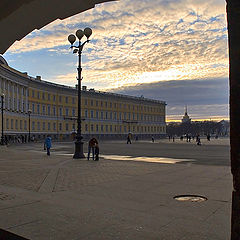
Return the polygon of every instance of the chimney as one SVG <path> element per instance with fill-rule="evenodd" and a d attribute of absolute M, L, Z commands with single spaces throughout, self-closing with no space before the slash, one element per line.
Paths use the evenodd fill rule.
<path fill-rule="evenodd" d="M 36 76 L 36 80 L 42 81 L 41 80 L 41 76 Z"/>
<path fill-rule="evenodd" d="M 82 91 L 86 91 L 87 90 L 87 86 L 82 86 Z"/>

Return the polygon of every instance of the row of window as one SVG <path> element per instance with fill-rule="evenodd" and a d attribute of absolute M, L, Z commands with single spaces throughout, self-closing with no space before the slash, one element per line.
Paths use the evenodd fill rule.
<path fill-rule="evenodd" d="M 98 107 L 113 108 L 117 109 L 118 108 L 122 109 L 120 108 L 131 110 L 135 110 L 153 112 L 163 112 L 164 110 L 163 108 L 146 106 L 133 105 L 120 103 L 115 103 L 104 101 L 90 99 L 84 99 L 84 103 L 87 107 L 87 105 Z M 66 103 L 70 103 L 74 104 L 76 103 L 76 99 L 75 97 L 63 96 L 58 96 L 58 102 L 61 103 L 65 102 Z M 41 93 L 41 99 L 55 102 L 56 100 L 56 95 L 52 95 L 52 100 L 51 98 L 51 94 L 47 93 Z M 38 99 L 40 99 L 40 93 L 38 90 L 36 93 Z M 32 90 L 32 96 L 34 99 L 35 95 L 35 90 Z M 63 100 L 64 98 L 65 100 L 65 101 Z"/>
<path fill-rule="evenodd" d="M 84 113 L 84 117 L 87 118 L 105 119 L 116 120 L 127 120 L 156 121 L 154 122 L 160 121 L 164 122 L 164 118 L 163 116 L 155 115 L 150 115 L 122 112 L 117 113 L 117 112 L 100 111 L 90 110 L 85 110 Z M 55 116 L 57 115 L 56 110 L 56 106 L 52 106 L 52 108 L 49 104 L 48 106 L 42 105 L 41 114 L 44 115 Z M 58 116 L 64 116 L 62 115 L 68 116 L 70 115 L 74 117 L 76 112 L 74 107 L 70 110 L 69 108 L 62 109 L 64 108 L 60 107 L 58 109 Z M 38 103 L 36 109 L 34 103 L 32 103 L 32 113 L 35 113 L 40 114 L 40 106 Z M 65 110 L 64 114 L 63 110 Z"/>
<path fill-rule="evenodd" d="M 106 125 L 100 124 L 102 125 L 96 124 L 97 125 L 89 124 L 85 124 L 85 132 L 100 132 L 98 131 L 105 132 L 132 132 L 130 131 L 136 132 L 134 131 L 140 132 L 138 131 L 145 132 L 150 132 L 154 133 L 158 132 L 162 132 L 166 129 L 162 126 L 133 126 L 111 125 Z M 31 124 L 31 130 L 34 131 L 36 130 L 41 131 L 56 131 L 57 127 L 56 122 L 50 123 L 52 122 L 43 122 L 41 123 L 37 121 L 32 121 Z M 29 130 L 27 120 L 15 120 L 15 129 L 18 130 L 18 126 L 20 130 L 25 130 L 25 131 Z M 71 130 L 69 124 L 70 123 L 59 123 L 58 130 L 61 131 L 75 131 L 75 124 L 71 124 Z M 6 119 L 6 129 L 13 129 L 14 127 L 14 120 L 12 119 Z"/>

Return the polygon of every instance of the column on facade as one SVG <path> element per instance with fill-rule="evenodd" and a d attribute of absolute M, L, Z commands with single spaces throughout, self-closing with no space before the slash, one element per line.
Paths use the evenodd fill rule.
<path fill-rule="evenodd" d="M 25 111 L 27 114 L 28 110 L 28 89 L 26 86 L 25 91 Z"/>
<path fill-rule="evenodd" d="M 18 84 L 16 84 L 16 97 L 17 95 L 16 100 L 16 110 L 19 111 L 19 92 L 20 88 Z"/>
<path fill-rule="evenodd" d="M 4 95 L 5 93 L 5 99 L 6 97 L 6 82 L 3 78 L 2 80 L 2 88 Z M 3 107 L 5 108 L 6 107 L 5 100 L 4 98 L 4 103 Z"/>
<path fill-rule="evenodd" d="M 24 98 L 23 100 L 24 94 L 23 96 L 24 87 L 22 86 L 21 85 L 19 89 L 20 91 L 20 111 L 23 112 L 23 102 Z"/>
<path fill-rule="evenodd" d="M 15 100 L 14 86 L 13 82 L 11 85 L 11 90 L 12 94 L 11 98 L 12 96 L 12 109 L 14 112 L 15 108 L 15 104 L 14 106 L 15 103 L 14 98 Z"/>
<path fill-rule="evenodd" d="M 11 82 L 7 81 L 7 93 L 8 91 L 7 105 L 7 106 L 10 111 L 11 106 L 10 105 L 10 96 L 11 98 L 10 93 L 10 83 Z"/>

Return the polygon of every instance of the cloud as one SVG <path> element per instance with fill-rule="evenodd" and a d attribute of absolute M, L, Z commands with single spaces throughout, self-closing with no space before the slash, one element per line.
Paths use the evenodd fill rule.
<path fill-rule="evenodd" d="M 180 92 L 190 94 L 192 102 L 196 105 L 199 100 L 204 101 L 208 99 L 213 104 L 228 104 L 219 97 L 222 90 L 215 85 L 228 77 L 228 59 L 227 40 L 226 7 L 225 1 L 221 0 L 122 0 L 98 5 L 93 9 L 66 19 L 62 21 L 58 20 L 46 26 L 39 31 L 35 31 L 11 47 L 7 54 L 9 60 L 18 58 L 17 56 L 25 54 L 32 55 L 37 52 L 44 52 L 45 63 L 47 67 L 42 68 L 48 80 L 74 86 L 76 81 L 76 56 L 71 54 L 67 40 L 67 36 L 80 28 L 90 26 L 93 30 L 92 41 L 84 47 L 82 64 L 83 70 L 83 85 L 102 90 L 125 88 L 133 89 L 135 85 L 137 90 L 142 91 L 139 84 L 144 83 L 145 91 L 149 88 L 149 96 L 157 96 L 156 88 L 169 104 L 179 103 L 186 105 L 180 99 L 176 100 L 174 95 Z M 58 71 L 53 72 L 57 67 L 51 64 L 53 58 L 62 60 Z M 174 99 L 173 103 L 161 89 L 165 89 Z M 211 91 L 210 83 L 216 86 L 217 92 Z M 34 61 L 37 66 L 41 65 L 36 58 Z M 192 96 L 194 89 L 200 91 Z M 180 85 L 176 88 L 178 80 Z M 204 89 L 204 84 L 209 87 Z M 47 69 L 49 65 L 52 69 Z"/>
<path fill-rule="evenodd" d="M 219 78 L 215 79 L 207 79 L 201 80 L 197 79 L 191 80 L 163 81 L 147 84 L 140 84 L 133 87 L 123 87 L 118 89 L 114 89 L 113 92 L 124 94 L 136 96 L 144 96 L 145 98 L 149 98 L 159 100 L 166 101 L 167 105 L 167 114 L 169 119 L 173 119 L 178 118 L 183 114 L 184 108 L 187 105 L 192 117 L 195 118 L 210 118 L 223 117 L 228 118 L 228 103 L 229 93 L 228 78 Z"/>

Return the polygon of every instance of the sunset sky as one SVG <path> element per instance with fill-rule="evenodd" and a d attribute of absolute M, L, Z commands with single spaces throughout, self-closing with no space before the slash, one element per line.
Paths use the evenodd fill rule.
<path fill-rule="evenodd" d="M 82 85 L 99 90 L 108 91 L 162 100 L 167 102 L 167 120 L 180 120 L 184 112 L 185 105 L 187 105 L 190 117 L 194 119 L 228 119 L 228 56 L 227 37 L 226 8 L 224 0 L 121 0 L 114 2 L 106 3 L 98 5 L 93 9 L 61 21 L 57 20 L 41 29 L 33 32 L 19 42 L 17 42 L 3 55 L 11 67 L 15 68 L 32 76 L 41 75 L 44 80 L 72 86 L 78 83 L 76 79 L 77 56 L 71 53 L 67 39 L 68 35 L 86 27 L 91 27 L 93 31 L 91 42 L 86 45 L 83 51 L 83 80 Z"/>

